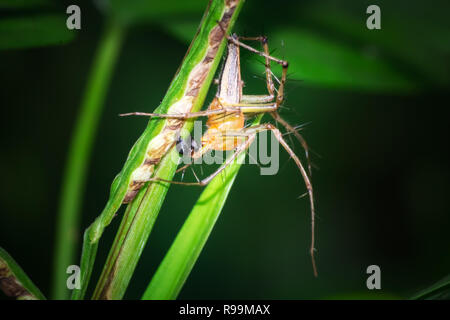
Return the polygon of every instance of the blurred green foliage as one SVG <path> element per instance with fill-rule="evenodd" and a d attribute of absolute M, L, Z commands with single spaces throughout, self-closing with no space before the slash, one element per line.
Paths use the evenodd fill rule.
<path fill-rule="evenodd" d="M 447 276 L 437 282 L 431 286 L 423 290 L 414 296 L 413 295 L 413 299 L 439 300 L 449 300 L 450 298 L 450 275 L 447 275 Z"/>
<path fill-rule="evenodd" d="M 0 50 L 5 49 L 19 49 L 51 45 L 61 45 L 72 40 L 75 34 L 64 27 L 66 20 L 65 11 L 59 10 L 59 12 L 51 12 L 56 9 L 51 1 L 36 0 L 30 1 L 9 1 L 2 0 L 0 3 L 0 13 L 4 14 L 0 21 Z"/>
<path fill-rule="evenodd" d="M 368 1 L 290 1 L 264 2 L 247 0 L 235 30 L 238 34 L 251 35 L 267 34 L 273 54 L 291 62 L 286 105 L 281 114 L 295 124 L 312 122 L 303 130 L 308 142 L 321 157 L 314 156 L 313 161 L 320 169 L 313 174 L 319 218 L 317 230 L 319 278 L 313 279 L 308 255 L 309 221 L 307 200 L 296 198 L 304 192 L 302 181 L 293 163 L 282 153 L 280 172 L 274 176 L 260 176 L 257 166 L 244 166 L 238 176 L 222 215 L 179 298 L 373 298 L 406 298 L 450 272 L 448 231 L 450 227 L 448 196 L 450 188 L 448 107 L 450 74 L 449 1 L 412 1 L 380 2 L 382 30 L 368 30 L 365 24 Z M 162 1 L 98 1 L 96 7 L 89 1 L 80 1 L 83 28 L 78 32 L 65 29 L 65 9 L 71 2 L 31 1 L 0 1 L 0 50 L 2 80 L 2 155 L 0 165 L 4 169 L 1 193 L 0 242 L 14 257 L 46 295 L 49 287 L 55 217 L 64 160 L 81 95 L 105 15 L 112 14 L 131 26 L 117 66 L 95 147 L 84 204 L 83 229 L 98 214 L 107 199 L 109 186 L 132 145 L 144 128 L 147 120 L 117 118 L 118 112 L 149 111 L 158 106 L 198 26 L 205 1 Z M 146 248 L 126 298 L 139 298 L 197 198 L 200 189 L 172 186 L 152 235 L 152 246 Z M 264 93 L 260 59 L 243 51 L 242 64 L 247 93 Z M 382 271 L 382 291 L 370 294 L 365 286 L 366 269 L 369 264 L 378 264 Z M 118 218 L 107 233 L 104 243 L 110 243 L 119 222 Z M 109 247 L 100 247 L 99 261 L 103 260 Z"/>

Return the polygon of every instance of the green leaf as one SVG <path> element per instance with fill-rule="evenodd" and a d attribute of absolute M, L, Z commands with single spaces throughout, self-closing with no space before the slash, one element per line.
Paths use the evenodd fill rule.
<path fill-rule="evenodd" d="M 0 20 L 0 50 L 5 49 L 19 49 L 52 45 L 60 45 L 71 41 L 77 32 L 67 29 L 65 16 L 60 14 L 40 14 L 40 15 L 9 18 Z"/>
<path fill-rule="evenodd" d="M 6 9 L 29 8 L 33 8 L 42 6 L 46 6 L 51 4 L 51 0 L 1 0 L 0 5 L 0 9 Z"/>
<path fill-rule="evenodd" d="M 5 250 L 0 247 L 0 289 L 3 290 L 6 295 L 22 300 L 45 300 L 44 295 L 40 291 L 33 283 L 23 270 L 9 254 Z"/>
<path fill-rule="evenodd" d="M 163 27 L 170 33 L 175 37 L 187 43 L 190 41 L 195 33 L 198 26 L 198 21 L 197 21 L 193 19 L 179 19 L 179 20 L 169 24 L 163 24 Z"/>
<path fill-rule="evenodd" d="M 128 23 L 138 23 L 153 22 L 157 21 L 165 23 L 176 21 L 178 17 L 189 15 L 196 15 L 198 20 L 204 10 L 207 1 L 193 0 L 194 1 L 177 0 L 156 1 L 140 0 L 129 1 L 117 0 L 111 0 L 110 5 L 111 13 L 123 22 Z"/>
<path fill-rule="evenodd" d="M 411 298 L 411 299 L 418 300 L 418 299 L 423 300 L 423 299 L 430 300 L 444 300 L 450 299 L 450 274 L 445 277 L 431 286 L 423 290 Z"/>
<path fill-rule="evenodd" d="M 301 6 L 301 21 L 307 25 L 311 25 L 322 34 L 335 39 L 342 43 L 347 43 L 356 49 L 372 51 L 394 66 L 422 87 L 430 85 L 448 85 L 450 81 L 450 74 L 448 70 L 448 56 L 450 52 L 450 43 L 447 39 L 450 31 L 449 24 L 441 23 L 447 19 L 447 13 L 450 9 L 450 2 L 443 0 L 435 1 L 432 6 L 425 6 L 419 2 L 408 2 L 406 6 L 403 2 L 390 1 L 379 4 L 381 11 L 381 30 L 367 30 L 366 25 L 366 20 L 369 15 L 365 13 L 367 6 L 374 3 L 367 1 L 362 1 L 358 3 L 351 1 L 326 0 L 314 2 Z"/>
<path fill-rule="evenodd" d="M 139 192 L 135 199 L 127 208 L 116 236 L 103 271 L 93 295 L 93 299 L 121 299 L 125 293 L 136 266 L 140 258 L 146 242 L 152 230 L 169 188 L 168 183 L 150 183 L 145 186 L 145 192 Z M 179 155 L 175 148 L 169 155 L 163 158 L 154 174 L 169 179 L 175 174 L 176 166 L 173 159 Z"/>
<path fill-rule="evenodd" d="M 289 78 L 303 80 L 305 86 L 317 86 L 374 91 L 408 91 L 414 88 L 415 84 L 386 60 L 368 50 L 355 48 L 342 42 L 334 40 L 316 32 L 304 29 L 297 29 L 289 28 L 269 35 L 270 44 L 284 43 L 286 47 L 281 50 L 283 56 L 287 57 L 289 63 Z M 264 66 L 253 62 L 252 66 L 262 74 Z"/>
<path fill-rule="evenodd" d="M 148 238 L 165 197 L 168 187 L 167 183 L 147 183 L 129 205 L 111 249 L 108 258 L 93 295 L 93 299 L 121 299 L 124 294 Z M 185 95 L 189 77 L 198 64 L 205 59 L 208 48 L 211 44 L 209 40 L 211 34 L 217 27 L 217 21 L 225 17 L 228 11 L 223 0 L 215 0 L 210 2 L 199 28 L 184 60 L 169 88 L 161 104 L 154 112 L 159 113 L 170 112 L 170 107 L 177 101 Z M 147 128 L 136 145 L 140 145 L 136 152 L 132 150 L 121 174 L 124 178 L 127 171 L 131 174 L 144 160 L 148 144 L 161 130 L 155 131 L 164 122 L 149 120 Z M 208 55 L 212 60 L 202 81 L 191 108 L 193 112 L 200 110 L 202 106 L 226 45 L 226 38 L 222 36 L 216 40 L 219 45 L 213 56 Z M 173 145 L 171 150 L 162 159 L 157 166 L 155 176 L 168 180 L 172 180 L 179 162 L 174 160 L 174 156 L 179 157 Z M 238 1 L 229 18 L 228 27 L 228 32 L 232 29 L 244 1 Z M 116 210 L 112 211 L 106 209 L 106 215 L 102 214 L 95 221 L 103 221 L 99 226 L 104 229 L 108 225 Z M 193 121 L 186 121 L 183 128 L 182 137 L 192 130 Z M 123 197 L 113 197 L 110 201 L 122 203 Z M 130 182 L 127 178 L 121 187 L 126 191 Z M 96 222 L 93 223 L 94 236 L 102 233 L 95 233 Z M 132 154 L 139 154 L 140 158 L 136 159 Z"/>
<path fill-rule="evenodd" d="M 243 152 L 238 158 L 238 160 L 229 166 L 224 173 L 220 174 L 212 180 L 202 193 L 166 255 L 160 265 L 142 297 L 143 300 L 163 300 L 176 299 L 181 289 L 190 273 L 202 250 L 221 212 L 240 167 L 240 164 L 245 156 Z"/>
<path fill-rule="evenodd" d="M 69 292 L 65 284 L 67 266 L 74 263 L 75 252 L 78 241 L 73 235 L 79 232 L 80 211 L 82 206 L 82 199 L 89 161 L 97 129 L 111 79 L 113 75 L 114 68 L 120 54 L 121 46 L 125 36 L 125 30 L 121 25 L 112 20 L 106 22 L 96 53 L 88 79 L 83 99 L 80 105 L 80 111 L 70 145 L 67 161 L 64 173 L 62 188 L 59 205 L 53 270 L 52 299 L 67 299 Z M 91 253 L 95 258 L 95 252 Z"/>
<path fill-rule="evenodd" d="M 198 258 L 224 206 L 229 193 L 241 166 L 245 159 L 246 153 L 244 152 L 223 171 L 210 182 L 200 196 L 156 272 L 143 295 L 141 300 L 165 300 L 176 299 Z M 263 115 L 258 115 L 251 124 L 255 125 L 259 124 Z"/>

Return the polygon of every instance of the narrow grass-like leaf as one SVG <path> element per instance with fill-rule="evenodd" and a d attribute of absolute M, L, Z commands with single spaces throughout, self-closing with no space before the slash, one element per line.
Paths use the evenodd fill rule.
<path fill-rule="evenodd" d="M 156 272 L 142 297 L 143 300 L 167 300 L 176 299 L 198 258 L 220 214 L 246 154 L 244 151 L 236 160 L 210 182 L 200 196 Z M 262 116 L 258 116 L 252 124 L 258 124 Z"/>
<path fill-rule="evenodd" d="M 187 43 L 191 39 L 193 34 L 195 34 L 197 23 L 192 19 L 187 19 L 181 20 L 180 18 L 179 20 L 173 23 L 167 24 L 163 24 L 163 26 L 166 30 L 177 38 Z"/>
<path fill-rule="evenodd" d="M 236 163 L 227 168 L 224 174 L 218 176 L 205 188 L 168 252 L 165 256 L 163 260 L 141 299 L 148 300 L 162 300 L 175 299 L 178 295 L 200 254 L 221 212 L 239 169 L 240 165 Z M 241 160 L 245 153 L 238 158 Z"/>
<path fill-rule="evenodd" d="M 442 279 L 431 286 L 423 290 L 411 298 L 411 299 L 416 300 L 440 300 L 444 299 L 446 300 L 450 299 L 450 275 L 448 275 Z"/>
<path fill-rule="evenodd" d="M 152 183 L 146 185 L 140 190 L 138 195 L 129 206 L 123 220 L 94 293 L 93 299 L 121 299 L 124 294 L 152 228 L 168 189 L 168 185 L 161 183 Z M 188 80 L 192 74 L 197 75 L 198 66 L 207 61 L 208 69 L 204 76 L 188 82 L 199 82 L 199 87 L 190 111 L 198 111 L 202 106 L 226 45 L 226 39 L 222 34 L 219 39 L 216 32 L 218 28 L 217 22 L 225 18 L 228 23 L 228 32 L 232 29 L 244 1 L 229 2 L 229 7 L 224 0 L 212 0 L 203 18 L 198 31 L 178 72 L 171 84 L 164 98 L 160 107 L 154 111 L 158 113 L 166 113 L 169 107 L 182 98 L 186 92 Z M 175 148 L 172 148 L 158 165 L 154 176 L 169 180 L 173 178 L 178 163 Z M 140 147 L 144 155 L 147 149 L 149 129 L 164 121 L 155 119 L 150 121 L 148 127 L 143 135 L 147 144 Z M 193 128 L 193 121 L 186 121 L 181 134 L 185 135 Z M 129 184 L 129 180 L 124 186 L 126 189 Z M 159 131 L 152 130 L 152 134 Z M 211 52 L 210 45 L 214 48 Z M 212 51 L 215 55 L 210 55 Z"/>
<path fill-rule="evenodd" d="M 47 6 L 53 4 L 51 0 L 4 0 L 0 1 L 0 9 L 19 9 L 30 8 L 34 8 L 42 6 Z"/>
<path fill-rule="evenodd" d="M 68 154 L 68 158 L 63 179 L 63 185 L 59 207 L 58 216 L 57 232 L 55 244 L 55 254 L 53 270 L 52 297 L 56 299 L 66 299 L 69 294 L 65 282 L 67 276 L 66 268 L 74 262 L 75 250 L 78 243 L 77 235 L 79 234 L 79 216 L 88 164 L 99 120 L 106 96 L 107 91 L 124 36 L 124 30 L 120 24 L 110 21 L 105 26 L 93 64 L 92 70 L 88 80 L 76 125 L 74 131 Z"/>
<path fill-rule="evenodd" d="M 181 0 L 159 1 L 137 0 L 132 1 L 112 0 L 110 8 L 115 17 L 126 23 L 141 23 L 158 21 L 164 23 L 170 23 L 181 16 L 196 14 L 201 14 L 205 7 L 206 1 L 191 1 Z"/>
<path fill-rule="evenodd" d="M 0 288 L 6 295 L 22 300 L 46 300 L 44 296 L 22 269 L 16 262 L 4 249 L 0 247 Z"/>
<path fill-rule="evenodd" d="M 437 0 L 433 2 L 433 6 L 424 6 L 419 2 L 409 2 L 407 13 L 402 2 L 391 1 L 381 4 L 382 18 L 381 30 L 370 30 L 364 25 L 368 16 L 361 15 L 371 3 L 366 1 L 354 2 L 350 1 L 326 0 L 312 2 L 307 5 L 299 2 L 300 20 L 305 21 L 310 21 L 312 26 L 317 26 L 320 33 L 334 38 L 341 43 L 350 45 L 356 53 L 371 55 L 388 63 L 422 88 L 441 86 L 447 88 L 450 83 L 450 74 L 446 67 L 450 50 L 450 41 L 442 41 L 448 38 L 450 24 L 441 22 L 447 20 L 447 14 L 450 9 L 450 2 L 445 0 Z"/>
<path fill-rule="evenodd" d="M 169 187 L 168 183 L 151 183 L 145 187 L 145 191 L 139 193 L 135 199 L 127 208 L 106 262 L 101 276 L 93 295 L 93 299 L 99 299 L 116 300 L 122 298 L 126 290 L 152 229 L 163 203 Z M 160 177 L 172 177 L 177 167 L 173 165 L 173 158 L 178 156 L 174 148 L 171 154 L 163 159 L 154 174 Z"/>
<path fill-rule="evenodd" d="M 409 91 L 418 86 L 389 61 L 368 51 L 339 42 L 320 33 L 309 30 L 284 29 L 269 35 L 272 43 L 285 42 L 286 46 L 283 50 L 283 55 L 289 57 L 290 66 L 289 70 L 291 79 L 303 80 L 304 85 L 370 91 Z M 260 64 L 252 62 L 252 66 L 260 72 L 264 71 Z"/>

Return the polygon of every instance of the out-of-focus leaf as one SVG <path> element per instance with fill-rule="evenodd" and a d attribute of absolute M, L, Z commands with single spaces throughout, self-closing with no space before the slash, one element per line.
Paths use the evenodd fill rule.
<path fill-rule="evenodd" d="M 329 0 L 327 1 L 313 1 L 298 9 L 304 22 L 313 26 L 343 43 L 350 43 L 379 52 L 390 59 L 411 78 L 415 78 L 423 86 L 430 84 L 438 84 L 445 85 L 450 83 L 450 64 L 448 58 L 450 54 L 450 43 L 449 39 L 450 25 L 442 22 L 448 21 L 447 13 L 450 9 L 450 2 L 441 0 L 433 2 L 433 5 L 425 6 L 421 2 L 401 1 L 389 1 L 378 4 L 381 12 L 381 30 L 369 30 L 366 26 L 366 20 L 368 16 L 366 9 L 373 2 L 369 1 L 345 1 Z"/>
<path fill-rule="evenodd" d="M 76 32 L 67 29 L 65 16 L 61 14 L 41 14 L 43 15 L 8 18 L 0 20 L 0 49 L 14 49 L 64 44 L 73 39 Z"/>
<path fill-rule="evenodd" d="M 269 35 L 272 50 L 275 44 L 285 43 L 285 47 L 277 51 L 282 53 L 281 58 L 285 58 L 290 63 L 289 72 L 289 78 L 300 79 L 308 86 L 321 86 L 373 91 L 407 91 L 413 89 L 416 84 L 381 56 L 367 48 L 356 48 L 346 44 L 329 38 L 319 33 L 308 30 L 290 29 L 286 28 Z M 253 63 L 253 67 L 262 72 L 264 67 L 261 63 Z M 280 57 L 278 52 L 276 56 Z"/>
<path fill-rule="evenodd" d="M 181 17 L 194 14 L 199 16 L 203 12 L 207 1 L 203 0 L 193 0 L 189 1 L 183 0 L 169 0 L 159 1 L 137 0 L 132 1 L 114 0 L 110 0 L 110 7 L 111 13 L 115 15 L 115 17 L 126 23 L 161 22 L 168 24 L 177 20 L 177 17 Z M 168 17 L 171 17 L 170 21 L 166 21 Z"/>
<path fill-rule="evenodd" d="M 197 29 L 198 25 L 198 18 L 197 20 L 193 19 L 183 19 L 185 20 L 180 20 L 169 24 L 165 24 L 163 25 L 165 29 L 175 37 L 187 43 L 192 39 Z"/>
<path fill-rule="evenodd" d="M 430 287 L 423 290 L 414 296 L 412 299 L 417 300 L 417 299 L 436 300 L 445 300 L 450 299 L 450 275 L 448 275 L 442 279 L 431 286 Z"/>

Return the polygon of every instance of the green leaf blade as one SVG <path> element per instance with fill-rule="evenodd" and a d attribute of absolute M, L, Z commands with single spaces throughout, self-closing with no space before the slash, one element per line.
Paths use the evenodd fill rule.
<path fill-rule="evenodd" d="M 122 220 L 119 232 L 116 237 L 99 281 L 94 292 L 93 299 L 122 299 L 141 254 L 143 248 L 146 243 L 165 197 L 169 185 L 164 183 L 147 183 L 139 192 L 137 196 L 129 205 L 126 215 Z M 206 58 L 211 46 L 210 39 L 211 33 L 217 29 L 217 22 L 224 18 L 228 10 L 224 0 L 212 0 L 200 24 L 199 30 L 191 44 L 181 66 L 173 80 L 161 104 L 154 112 L 159 113 L 170 112 L 169 108 L 183 97 L 192 71 Z M 226 45 L 226 38 L 221 36 L 212 61 L 198 91 L 195 96 L 191 110 L 193 112 L 200 110 L 203 104 Z M 163 179 L 172 180 L 179 162 L 173 157 L 179 158 L 174 145 L 171 150 L 165 155 L 157 166 L 154 175 Z M 159 133 L 163 122 L 150 120 L 147 128 L 141 139 L 148 141 L 143 145 L 147 146 L 150 140 L 146 140 L 150 133 Z M 233 5 L 232 14 L 229 18 L 228 27 L 229 33 L 237 18 L 244 1 L 240 0 Z M 187 133 L 193 129 L 193 121 L 186 121 L 181 132 L 182 137 L 186 137 Z M 140 151 L 130 153 L 129 159 L 133 158 L 134 153 L 138 156 L 147 154 L 147 147 L 135 149 Z M 126 164 L 118 178 L 131 177 L 131 172 L 126 173 L 128 169 Z M 118 184 L 127 187 L 131 181 L 126 181 Z M 143 161 L 133 160 L 126 162 L 137 164 Z M 103 226 L 107 225 L 110 221 L 104 221 Z M 113 195 L 112 199 L 120 198 Z M 150 128 L 160 128 L 154 130 Z M 113 217 L 108 215 L 108 219 Z"/>
<path fill-rule="evenodd" d="M 226 169 L 224 173 L 219 175 L 212 180 L 202 193 L 166 255 L 155 274 L 142 297 L 143 300 L 165 300 L 176 299 L 198 258 L 221 212 L 239 170 L 240 164 L 245 156 L 245 152 L 238 157 L 237 161 L 232 164 Z"/>
<path fill-rule="evenodd" d="M 54 45 L 61 45 L 69 42 L 75 37 L 76 31 L 67 29 L 65 16 L 60 14 L 38 14 L 40 15 L 9 18 L 0 20 L 0 50 L 11 49 L 21 49 Z"/>
<path fill-rule="evenodd" d="M 20 300 L 46 300 L 45 296 L 40 291 L 17 263 L 4 249 L 0 247 L 0 288 L 9 296 L 15 297 Z"/>
<path fill-rule="evenodd" d="M 131 1 L 112 0 L 110 8 L 112 14 L 124 23 L 130 24 L 154 22 L 168 23 L 166 22 L 171 21 L 184 16 L 201 15 L 204 10 L 206 1 L 188 1 L 182 0 L 160 1 L 137 0 Z"/>
<path fill-rule="evenodd" d="M 414 90 L 418 85 L 375 52 L 362 48 L 356 48 L 329 38 L 315 31 L 291 29 L 285 29 L 268 36 L 272 43 L 285 42 L 286 46 L 283 50 L 283 55 L 287 56 L 290 64 L 288 77 L 302 81 L 305 86 L 318 86 L 331 88 L 378 92 L 408 92 Z M 259 73 L 264 72 L 260 65 L 253 62 L 252 67 Z"/>
<path fill-rule="evenodd" d="M 82 205 L 83 188 L 85 184 L 88 166 L 96 134 L 107 93 L 109 84 L 112 78 L 115 65 L 118 59 L 125 36 L 125 30 L 123 26 L 112 20 L 106 23 L 95 57 L 85 90 L 84 97 L 80 104 L 80 110 L 71 141 L 70 145 L 63 179 L 58 212 L 57 232 L 55 244 L 55 252 L 53 265 L 52 294 L 53 299 L 66 299 L 70 293 L 65 286 L 66 270 L 67 266 L 74 263 L 75 250 L 79 240 L 73 236 L 79 233 L 80 213 Z M 96 247 L 91 250 L 95 258 Z M 79 294 L 79 290 L 74 290 L 75 297 Z M 87 269 L 82 267 L 83 272 Z"/>
<path fill-rule="evenodd" d="M 431 286 L 423 290 L 411 298 L 411 299 L 416 300 L 446 300 L 450 299 L 450 275 L 447 275 L 447 276 L 437 282 Z"/>

